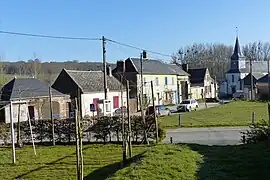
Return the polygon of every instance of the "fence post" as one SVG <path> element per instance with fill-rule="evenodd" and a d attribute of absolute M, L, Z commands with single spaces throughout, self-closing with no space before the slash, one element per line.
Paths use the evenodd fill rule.
<path fill-rule="evenodd" d="M 252 112 L 252 125 L 254 125 L 255 117 L 255 112 Z"/>
<path fill-rule="evenodd" d="M 181 127 L 181 114 L 179 112 L 178 121 L 178 126 Z"/>

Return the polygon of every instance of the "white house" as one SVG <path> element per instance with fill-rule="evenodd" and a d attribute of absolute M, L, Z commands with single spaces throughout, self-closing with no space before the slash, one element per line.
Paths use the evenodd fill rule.
<path fill-rule="evenodd" d="M 121 72 L 123 72 L 125 78 L 129 80 L 131 90 L 130 94 L 130 98 L 134 99 L 138 102 L 137 105 L 137 109 L 140 110 L 140 98 L 142 94 L 145 101 L 152 104 L 151 80 L 153 83 L 153 87 L 155 103 L 157 105 L 175 104 L 179 103 L 183 99 L 188 99 L 188 78 L 189 74 L 183 70 L 180 66 L 173 64 L 168 64 L 161 61 L 152 59 L 144 60 L 143 59 L 142 66 L 139 58 L 129 58 L 124 61 L 118 61 L 116 67 L 113 71 L 114 76 L 120 79 Z M 141 72 L 143 77 L 143 95 L 141 92 L 142 87 L 141 80 Z"/>
<path fill-rule="evenodd" d="M 194 69 L 188 68 L 188 64 L 183 64 L 183 70 L 184 70 L 189 73 L 190 89 L 190 98 L 195 99 L 200 99 L 204 98 L 208 99 L 212 99 L 217 97 L 217 90 L 218 88 L 217 83 L 216 83 L 214 78 L 212 78 L 208 69 L 209 68 L 192 68 Z"/>
<path fill-rule="evenodd" d="M 97 115 L 99 110 L 104 115 L 112 115 L 115 110 L 123 106 L 126 106 L 126 91 L 123 85 L 123 104 L 121 104 L 121 89 L 120 91 L 121 84 L 116 78 L 112 76 L 110 68 L 108 68 L 107 81 L 107 99 L 105 99 L 104 86 L 104 73 L 101 71 L 87 71 L 69 70 L 63 69 L 58 76 L 55 81 L 52 87 L 65 94 L 69 94 L 71 97 L 71 99 L 78 98 L 79 102 L 79 107 L 80 111 L 82 117 Z M 95 107 L 93 111 L 91 111 L 90 107 L 93 103 Z"/>

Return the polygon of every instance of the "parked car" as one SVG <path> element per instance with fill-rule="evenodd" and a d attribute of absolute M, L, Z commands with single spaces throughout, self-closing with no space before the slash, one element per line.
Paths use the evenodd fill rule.
<path fill-rule="evenodd" d="M 127 115 L 127 109 L 124 105 L 123 107 L 121 107 L 115 110 L 114 115 L 115 116 L 120 116 L 122 113 L 122 111 L 124 115 Z"/>
<path fill-rule="evenodd" d="M 155 108 L 156 106 L 155 110 L 156 108 L 156 114 L 157 116 L 161 116 L 170 115 L 171 113 L 170 109 L 166 107 L 163 105 L 156 105 Z M 154 113 L 154 109 L 153 106 L 149 106 L 146 110 L 146 113 L 144 114 L 148 115 L 152 115 Z"/>
<path fill-rule="evenodd" d="M 192 99 L 186 99 L 188 100 L 183 100 L 177 107 L 177 111 L 180 112 L 186 112 L 186 111 L 188 112 L 192 110 L 193 110 L 197 111 L 196 110 L 199 106 L 197 101 Z"/>

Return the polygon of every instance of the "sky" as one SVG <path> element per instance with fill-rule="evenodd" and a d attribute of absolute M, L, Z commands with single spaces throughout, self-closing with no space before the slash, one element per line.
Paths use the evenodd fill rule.
<path fill-rule="evenodd" d="M 176 52 L 180 47 L 194 43 L 223 43 L 229 45 L 233 45 L 235 40 L 236 32 L 236 27 L 238 27 L 239 40 L 241 45 L 251 42 L 260 40 L 265 41 L 270 41 L 270 25 L 269 21 L 270 13 L 269 9 L 270 5 L 270 0 L 191 0 L 187 1 L 183 0 L 75 0 L 6 0 L 1 1 L 0 22 L 0 30 L 4 31 L 61 36 L 100 38 L 103 36 L 116 41 L 149 50 L 171 55 Z M 66 61 L 70 60 L 102 62 L 102 50 L 101 41 L 90 41 L 68 40 L 37 38 L 31 37 L 0 34 L 0 55 L 4 61 L 10 61 L 27 60 L 36 57 L 44 61 Z M 113 62 L 130 57 L 138 57 L 141 51 L 106 42 L 107 52 L 106 57 L 109 62 Z M 149 57 L 168 60 L 171 58 L 164 56 L 160 56 L 156 54 L 149 54 Z"/>

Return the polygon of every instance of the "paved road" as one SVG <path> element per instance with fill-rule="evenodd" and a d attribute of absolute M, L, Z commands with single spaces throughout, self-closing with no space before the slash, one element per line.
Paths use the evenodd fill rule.
<path fill-rule="evenodd" d="M 170 130 L 169 128 L 167 131 L 167 136 L 165 140 L 162 142 L 166 143 L 170 143 L 170 137 L 172 137 L 173 141 L 173 143 L 194 143 L 206 145 L 231 145 L 240 144 L 241 142 L 241 132 L 244 131 L 248 129 L 248 127 L 214 127 L 212 128 L 182 128 Z"/>

